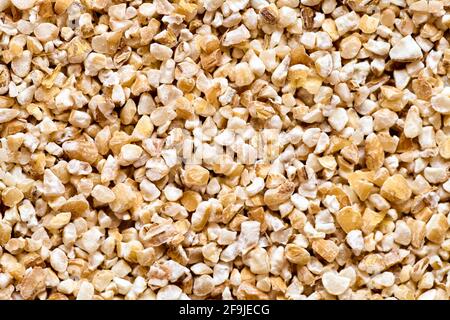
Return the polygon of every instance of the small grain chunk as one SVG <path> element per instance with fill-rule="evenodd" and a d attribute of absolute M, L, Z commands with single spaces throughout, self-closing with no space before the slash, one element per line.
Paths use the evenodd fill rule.
<path fill-rule="evenodd" d="M 394 61 L 405 62 L 409 62 L 417 60 L 422 58 L 423 54 L 421 49 L 417 43 L 410 34 L 397 42 L 391 49 L 389 53 L 390 58 Z"/>
<path fill-rule="evenodd" d="M 381 195 L 386 199 L 393 202 L 400 201 L 404 201 L 408 200 L 411 196 L 412 192 L 407 182 L 403 176 L 399 174 L 396 174 L 386 179 L 381 188 Z"/>
<path fill-rule="evenodd" d="M 312 249 L 321 257 L 325 260 L 330 263 L 334 261 L 335 260 L 337 256 L 339 251 L 338 247 L 333 241 L 329 240 L 319 239 L 320 240 L 315 240 L 312 244 Z"/>
<path fill-rule="evenodd" d="M 186 170 L 184 174 L 184 180 L 186 184 L 194 186 L 200 186 L 205 185 L 208 183 L 209 177 L 210 175 L 208 170 L 201 166 L 197 165 L 193 165 L 186 169 Z"/>
<path fill-rule="evenodd" d="M 27 300 L 33 300 L 36 296 L 44 291 L 46 287 L 45 284 L 45 280 L 47 273 L 45 270 L 39 267 L 31 269 L 28 273 L 27 272 L 19 284 L 20 288 L 20 293 L 23 298 Z"/>
<path fill-rule="evenodd" d="M 0 300 L 330 300 L 449 300 L 450 236 L 450 165 L 450 46 L 449 42 L 450 8 L 447 0 L 192 0 L 119 1 L 97 0 L 0 0 L 1 61 L 0 66 Z"/>
<path fill-rule="evenodd" d="M 341 276 L 336 273 L 332 271 L 331 271 L 324 273 L 322 276 L 322 282 L 325 289 L 329 294 L 336 295 L 340 295 L 342 294 L 349 288 L 351 280 L 347 277 Z"/>
<path fill-rule="evenodd" d="M 96 185 L 93 189 L 91 193 L 92 196 L 98 201 L 102 203 L 110 203 L 114 201 L 116 197 L 113 191 L 107 187 L 100 185 Z"/>
<path fill-rule="evenodd" d="M 435 243 L 439 244 L 443 242 L 445 238 L 446 234 L 447 231 L 449 227 L 447 219 L 443 214 L 437 213 L 439 214 L 434 214 L 430 219 L 426 225 L 426 238 Z"/>
<path fill-rule="evenodd" d="M 345 232 L 348 233 L 353 230 L 361 229 L 362 225 L 362 220 L 361 213 L 357 211 L 351 207 L 345 207 L 336 213 L 336 219 L 338 223 Z"/>

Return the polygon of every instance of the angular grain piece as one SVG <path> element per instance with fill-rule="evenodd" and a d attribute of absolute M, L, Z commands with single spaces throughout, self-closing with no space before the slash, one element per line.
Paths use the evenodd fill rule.
<path fill-rule="evenodd" d="M 3 65 L 0 65 L 0 94 L 4 94 L 9 91 L 10 76 L 10 72 L 7 66 Z"/>
<path fill-rule="evenodd" d="M 36 296 L 44 291 L 46 287 L 45 284 L 45 280 L 47 273 L 45 270 L 40 267 L 35 267 L 25 275 L 19 284 L 20 289 L 20 293 L 23 298 L 27 300 L 33 300 Z"/>
<path fill-rule="evenodd" d="M 192 165 L 187 168 L 184 173 L 184 182 L 189 185 L 196 186 L 202 186 L 207 184 L 209 179 L 209 171 L 203 167 L 198 165 Z"/>
<path fill-rule="evenodd" d="M 373 190 L 374 186 L 371 181 L 374 177 L 374 173 L 371 171 L 369 172 L 357 171 L 349 174 L 348 177 L 349 184 L 353 191 L 357 194 L 361 201 L 365 201 L 369 196 Z"/>
<path fill-rule="evenodd" d="M 411 196 L 412 192 L 406 180 L 403 176 L 399 174 L 395 174 L 387 179 L 384 183 L 382 187 L 380 192 L 383 197 L 391 202 L 404 201 L 408 200 Z"/>
<path fill-rule="evenodd" d="M 292 263 L 299 265 L 305 265 L 309 262 L 311 257 L 309 252 L 305 249 L 297 245 L 293 244 L 287 244 L 285 248 L 285 253 L 284 253 L 287 259 Z"/>
<path fill-rule="evenodd" d="M 449 227 L 447 219 L 443 214 L 439 213 L 437 213 L 432 216 L 426 225 L 426 238 L 434 243 L 435 243 L 439 244 L 443 242 L 446 236 L 446 233 Z"/>
<path fill-rule="evenodd" d="M 230 46 L 238 44 L 250 38 L 250 33 L 248 29 L 243 25 L 242 25 L 237 28 L 233 30 L 228 32 L 223 39 L 222 44 L 224 46 Z"/>
<path fill-rule="evenodd" d="M 362 46 L 361 42 L 358 36 L 352 35 L 353 36 L 346 37 L 341 41 L 339 50 L 341 54 L 341 57 L 345 59 L 350 59 L 355 58 Z"/>
<path fill-rule="evenodd" d="M 414 138 L 420 135 L 422 130 L 422 120 L 420 116 L 419 109 L 415 106 L 411 106 L 408 111 L 405 121 L 404 133 L 407 138 Z"/>
<path fill-rule="evenodd" d="M 168 242 L 177 234 L 177 230 L 173 224 L 164 223 L 166 224 L 159 224 L 161 225 L 155 224 L 151 225 L 149 224 L 142 227 L 139 234 L 143 241 L 147 243 L 151 246 L 159 246 Z"/>
<path fill-rule="evenodd" d="M 340 211 L 336 213 L 336 219 L 341 228 L 347 233 L 348 233 L 353 230 L 356 230 L 361 229 L 363 221 L 362 220 L 361 213 L 353 208 L 351 207 L 345 207 L 340 210 Z"/>
<path fill-rule="evenodd" d="M 4 246 L 11 238 L 12 227 L 6 223 L 4 222 L 0 222 L 0 246 Z"/>
<path fill-rule="evenodd" d="M 70 222 L 71 218 L 71 213 L 69 212 L 61 212 L 52 217 L 48 221 L 44 226 L 48 229 L 51 230 L 57 230 L 62 228 Z"/>
<path fill-rule="evenodd" d="M 53 24 L 49 23 L 39 23 L 34 30 L 34 33 L 37 39 L 42 42 L 46 42 L 54 40 L 57 38 L 59 31 L 58 27 Z"/>
<path fill-rule="evenodd" d="M 251 249 L 256 246 L 260 237 L 261 223 L 257 221 L 245 221 L 241 223 L 241 231 L 237 243 L 240 250 L 244 253 L 248 252 Z"/>
<path fill-rule="evenodd" d="M 260 11 L 260 15 L 261 15 L 263 21 L 268 24 L 276 24 L 279 18 L 279 15 L 278 10 L 276 6 L 272 4 L 272 5 L 267 6 L 263 7 Z"/>
<path fill-rule="evenodd" d="M 264 201 L 266 205 L 271 206 L 275 206 L 283 203 L 289 200 L 291 196 L 295 189 L 295 184 L 291 182 L 287 181 L 282 184 L 276 188 L 267 190 L 264 194 Z"/>
<path fill-rule="evenodd" d="M 417 60 L 423 57 L 422 51 L 417 42 L 413 39 L 411 35 L 408 35 L 397 42 L 392 48 L 389 53 L 390 58 L 394 61 L 405 62 L 409 62 Z"/>
<path fill-rule="evenodd" d="M 218 49 L 209 54 L 202 54 L 200 57 L 202 66 L 204 70 L 208 72 L 212 72 L 220 63 L 222 55 L 222 53 L 220 49 Z"/>
<path fill-rule="evenodd" d="M 89 208 L 89 203 L 83 195 L 77 195 L 68 199 L 59 209 L 63 211 L 72 213 L 74 216 L 81 215 L 86 212 Z"/>
<path fill-rule="evenodd" d="M 17 188 L 15 187 L 7 187 L 2 191 L 2 195 L 1 198 L 3 202 L 3 204 L 9 207 L 13 207 L 19 203 L 24 197 L 23 193 Z"/>
<path fill-rule="evenodd" d="M 80 63 L 84 61 L 92 50 L 90 43 L 84 39 L 80 37 L 74 37 L 65 47 L 65 48 L 67 52 L 68 59 L 70 63 Z"/>
<path fill-rule="evenodd" d="M 432 94 L 432 86 L 429 82 L 424 79 L 414 79 L 412 82 L 412 88 L 414 92 L 418 98 L 424 100 L 428 100 L 431 98 Z"/>
<path fill-rule="evenodd" d="M 10 109 L 0 108 L 0 124 L 8 122 L 16 118 L 20 113 L 20 111 L 15 109 Z"/>
<path fill-rule="evenodd" d="M 119 183 L 112 188 L 115 198 L 109 205 L 112 211 L 116 213 L 122 213 L 126 211 L 131 209 L 135 204 L 137 200 L 137 197 L 133 189 L 128 185 L 124 183 Z"/>
<path fill-rule="evenodd" d="M 431 98 L 431 104 L 434 110 L 435 110 L 439 113 L 446 115 L 450 115 L 450 88 L 447 86 L 439 93 L 435 95 Z"/>
<path fill-rule="evenodd" d="M 54 10 L 55 8 L 55 13 L 59 15 L 64 13 L 67 9 L 72 4 L 74 0 L 56 0 L 55 3 Z"/>
<path fill-rule="evenodd" d="M 358 266 L 359 269 L 366 272 L 370 274 L 376 274 L 380 273 L 385 270 L 386 266 L 385 260 L 381 254 L 369 254 L 362 259 Z"/>
<path fill-rule="evenodd" d="M 96 185 L 93 189 L 91 194 L 93 198 L 102 203 L 109 203 L 115 200 L 116 197 L 113 191 L 107 187 L 106 187 L 102 185 Z"/>
<path fill-rule="evenodd" d="M 366 208 L 362 216 L 362 225 L 361 229 L 365 234 L 369 234 L 373 232 L 378 225 L 382 222 L 386 214 L 386 212 L 377 212 L 368 208 Z"/>
<path fill-rule="evenodd" d="M 314 251 L 316 253 L 324 259 L 329 263 L 333 262 L 336 258 L 338 254 L 339 250 L 338 246 L 332 241 L 331 240 L 319 239 L 320 240 L 315 240 L 312 244 L 312 248 Z"/>
<path fill-rule="evenodd" d="M 446 136 L 443 140 L 439 145 L 439 154 L 445 159 L 450 159 L 450 136 Z"/>
<path fill-rule="evenodd" d="M 83 281 L 81 285 L 77 295 L 76 300 L 92 300 L 95 291 L 93 285 L 87 281 Z"/>
<path fill-rule="evenodd" d="M 209 202 L 205 201 L 205 202 L 200 203 L 197 207 L 195 211 L 192 215 L 191 221 L 193 230 L 197 232 L 201 231 L 205 226 L 208 221 L 210 215 L 213 211 L 211 204 Z"/>
<path fill-rule="evenodd" d="M 63 195 L 65 191 L 65 188 L 61 181 L 50 169 L 46 169 L 44 172 L 44 176 L 43 180 L 44 186 L 44 194 L 50 196 L 56 196 Z"/>
<path fill-rule="evenodd" d="M 333 271 L 325 272 L 322 276 L 322 282 L 326 291 L 329 293 L 333 295 L 340 295 L 342 294 L 349 288 L 351 280 L 348 278 L 340 275 Z"/>
<path fill-rule="evenodd" d="M 239 286 L 236 293 L 236 297 L 241 300 L 266 300 L 270 297 L 267 294 L 260 290 L 250 283 L 246 282 L 242 282 Z"/>
<path fill-rule="evenodd" d="M 308 30 L 312 29 L 314 24 L 314 21 L 315 11 L 308 7 L 302 7 L 301 10 L 301 16 L 303 20 L 305 29 Z"/>
<path fill-rule="evenodd" d="M 375 170 L 379 169 L 383 165 L 385 158 L 384 151 L 382 146 L 376 134 L 371 133 L 366 139 L 365 144 L 365 153 L 366 165 L 369 170 Z"/>
<path fill-rule="evenodd" d="M 98 160 L 99 155 L 97 147 L 93 141 L 68 141 L 63 143 L 62 147 L 64 151 L 70 159 L 74 159 L 87 162 L 90 164 L 92 164 Z"/>
<path fill-rule="evenodd" d="M 407 223 L 411 230 L 412 236 L 411 243 L 414 248 L 419 248 L 423 245 L 426 234 L 426 224 L 424 221 L 413 219 L 411 219 L 407 221 Z"/>
<path fill-rule="evenodd" d="M 250 269 L 253 274 L 268 274 L 270 270 L 270 266 L 269 257 L 266 250 L 260 247 L 256 247 L 248 253 L 248 262 Z"/>

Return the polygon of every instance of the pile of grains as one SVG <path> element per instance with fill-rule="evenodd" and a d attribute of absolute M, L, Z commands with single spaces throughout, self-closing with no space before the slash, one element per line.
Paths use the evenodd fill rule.
<path fill-rule="evenodd" d="M 448 299 L 450 294 L 450 83 L 450 2 L 446 0 L 157 0 L 0 0 L 0 299 Z"/>

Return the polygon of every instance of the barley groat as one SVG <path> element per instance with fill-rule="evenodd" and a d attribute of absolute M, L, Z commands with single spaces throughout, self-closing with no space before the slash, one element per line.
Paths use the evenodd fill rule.
<path fill-rule="evenodd" d="M 150 2 L 113 0 L 0 0 L 0 299 L 389 299 L 448 299 L 450 290 L 449 269 L 450 246 L 449 219 L 450 113 L 450 2 L 443 0 L 154 0 Z"/>

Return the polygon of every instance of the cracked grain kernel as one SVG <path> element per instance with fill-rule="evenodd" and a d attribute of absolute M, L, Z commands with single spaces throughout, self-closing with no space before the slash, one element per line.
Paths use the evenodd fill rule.
<path fill-rule="evenodd" d="M 435 243 L 439 244 L 443 242 L 445 238 L 447 231 L 449 227 L 447 219 L 443 214 L 437 213 L 432 216 L 426 225 L 426 238 Z"/>
<path fill-rule="evenodd" d="M 210 174 L 208 170 L 201 166 L 197 165 L 192 165 L 187 168 L 184 173 L 184 181 L 187 185 L 198 186 L 203 186 L 207 184 L 209 179 Z"/>
<path fill-rule="evenodd" d="M 351 280 L 349 278 L 342 276 L 338 275 L 335 271 L 331 271 L 324 273 L 322 276 L 322 282 L 325 289 L 329 294 L 336 295 L 340 295 L 342 294 L 349 288 Z"/>
<path fill-rule="evenodd" d="M 338 247 L 333 241 L 329 240 L 319 239 L 320 240 L 315 240 L 312 244 L 312 249 L 320 256 L 329 263 L 333 262 L 336 258 L 338 254 L 339 250 Z"/>
<path fill-rule="evenodd" d="M 385 159 L 384 150 L 379 140 L 377 135 L 371 134 L 367 136 L 365 143 L 365 149 L 366 165 L 369 170 L 376 170 L 382 167 Z"/>
<path fill-rule="evenodd" d="M 383 184 L 380 191 L 381 195 L 386 199 L 392 202 L 404 201 L 408 200 L 411 196 L 412 192 L 407 182 L 403 176 L 399 174 L 395 174 L 387 179 Z"/>
<path fill-rule="evenodd" d="M 260 10 L 260 14 L 262 18 L 263 21 L 268 24 L 276 24 L 279 18 L 279 14 L 278 10 L 276 6 L 272 4 L 273 5 L 271 5 L 264 7 Z"/>
<path fill-rule="evenodd" d="M 348 233 L 353 230 L 361 229 L 363 221 L 362 222 L 361 212 L 357 211 L 351 207 L 346 207 L 337 212 L 336 215 L 336 220 L 342 229 L 347 233 Z"/>
<path fill-rule="evenodd" d="M 291 182 L 285 182 L 282 184 L 274 189 L 270 189 L 265 192 L 264 195 L 264 203 L 269 206 L 275 206 L 283 203 L 289 200 L 291 196 L 295 189 L 295 185 Z"/>
<path fill-rule="evenodd" d="M 385 212 L 377 212 L 368 208 L 366 208 L 362 216 L 362 225 L 361 229 L 365 234 L 369 234 L 373 232 L 378 225 L 382 222 L 386 214 Z"/>
<path fill-rule="evenodd" d="M 96 185 L 93 189 L 91 193 L 92 196 L 98 201 L 102 203 L 109 203 L 113 202 L 116 198 L 115 194 L 112 190 L 107 187 L 100 185 Z"/>
<path fill-rule="evenodd" d="M 45 284 L 45 280 L 47 272 L 43 269 L 39 267 L 35 267 L 27 273 L 25 275 L 19 284 L 20 288 L 20 293 L 23 298 L 27 300 L 33 299 L 39 294 L 44 291 L 46 287 Z"/>
<path fill-rule="evenodd" d="M 17 205 L 24 198 L 24 194 L 18 188 L 14 187 L 6 187 L 2 192 L 2 198 L 3 204 L 9 207 L 13 207 Z"/>
<path fill-rule="evenodd" d="M 285 248 L 285 254 L 287 259 L 292 263 L 299 265 L 306 265 L 310 260 L 310 256 L 309 252 L 305 249 L 297 245 L 293 244 L 287 244 Z"/>

